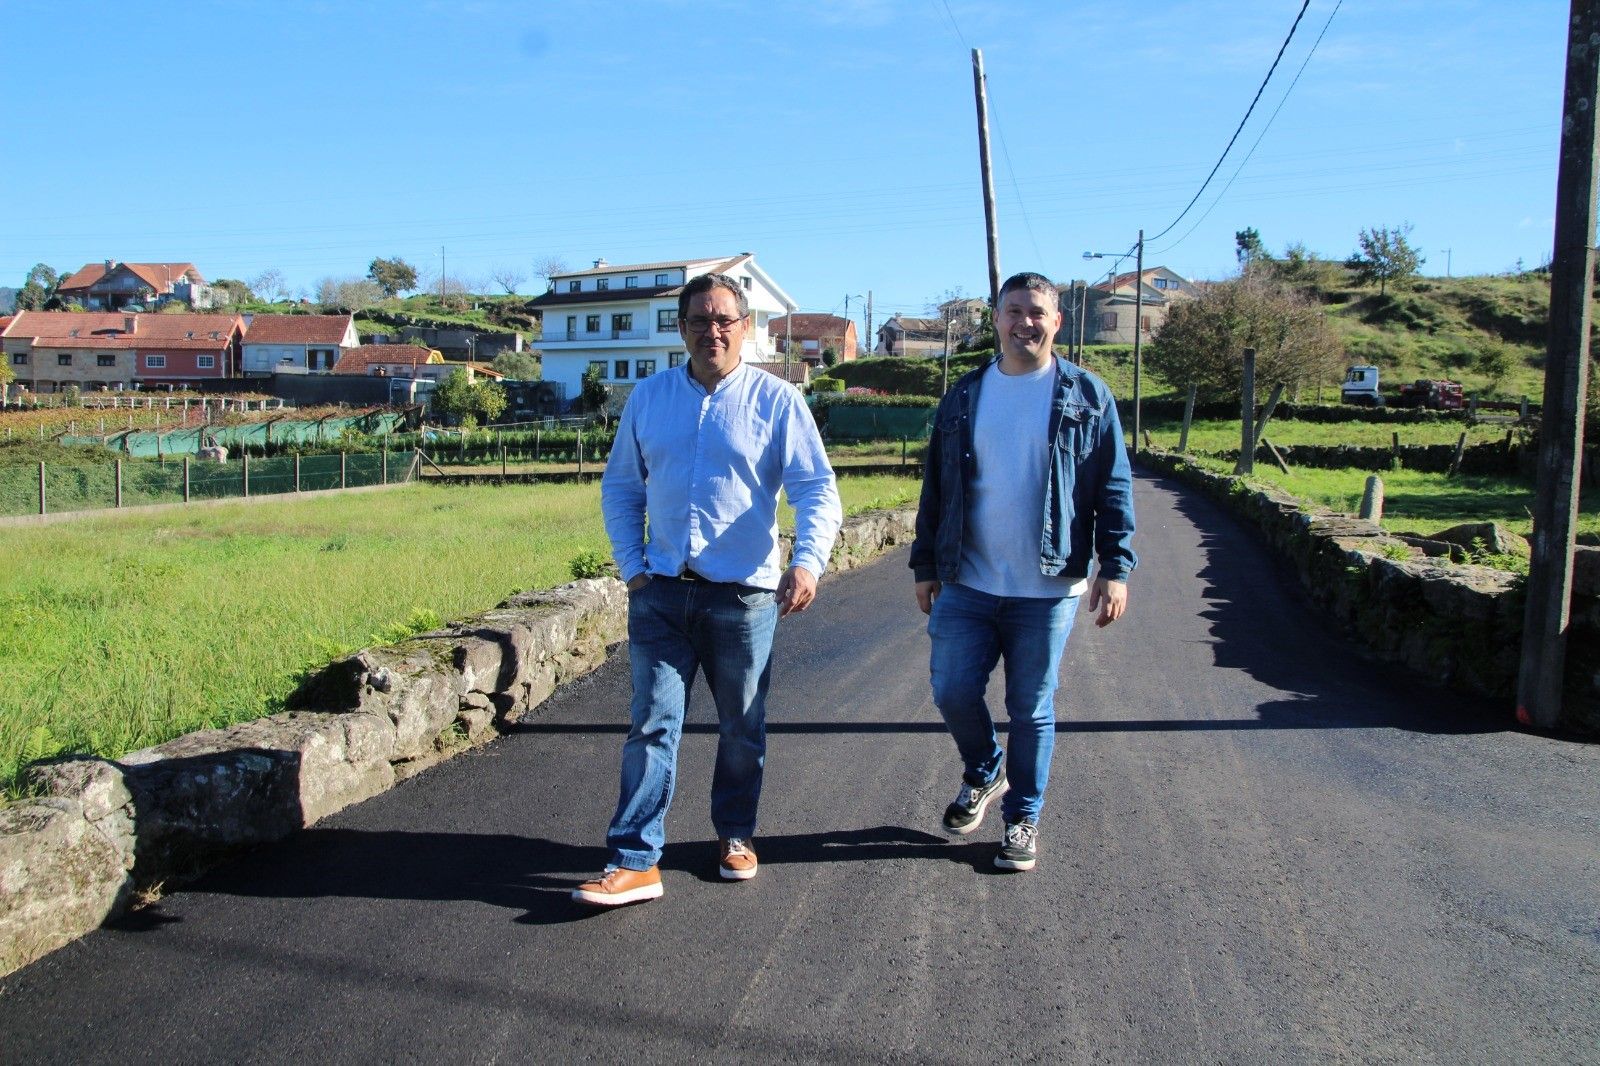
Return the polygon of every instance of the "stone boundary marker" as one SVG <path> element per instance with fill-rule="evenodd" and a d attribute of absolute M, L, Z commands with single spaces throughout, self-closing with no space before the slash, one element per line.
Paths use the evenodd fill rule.
<path fill-rule="evenodd" d="M 197 732 L 111 760 L 76 755 L 34 766 L 26 778 L 42 795 L 0 809 L 0 977 L 125 913 L 140 895 L 192 879 L 238 849 L 285 837 L 455 754 L 492 739 L 539 708 L 559 686 L 593 671 L 626 634 L 626 591 L 616 579 L 599 579 L 518 595 L 489 611 L 394 645 L 369 649 L 330 665 L 306 680 L 288 702 L 293 710 L 223 729 Z M 911 538 L 914 511 L 874 511 L 847 520 L 832 554 L 830 570 L 846 571 Z"/>
<path fill-rule="evenodd" d="M 1524 604 L 1521 577 L 1504 571 L 1474 565 L 1454 565 L 1428 555 L 1461 553 L 1448 544 L 1388 535 L 1378 524 L 1309 506 L 1273 486 L 1257 487 L 1238 477 L 1210 472 L 1174 452 L 1140 451 L 1140 465 L 1198 488 L 1261 530 L 1272 549 L 1294 567 L 1311 597 L 1384 659 L 1401 663 L 1437 684 L 1505 700 L 1507 728 L 1514 728 L 1512 710 L 1519 666 Z M 1576 549 L 1563 730 L 1589 738 L 1600 735 L 1600 547 L 1580 546 Z"/>

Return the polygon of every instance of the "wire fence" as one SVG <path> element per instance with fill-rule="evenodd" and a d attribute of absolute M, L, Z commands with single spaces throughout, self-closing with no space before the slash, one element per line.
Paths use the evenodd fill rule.
<path fill-rule="evenodd" d="M 121 462 L 85 464 L 45 463 L 0 468 L 0 516 L 36 515 L 318 491 L 404 483 L 416 480 L 418 463 L 416 452 L 376 452 L 254 458 L 246 457 L 222 462 L 173 459 L 163 462 Z"/>

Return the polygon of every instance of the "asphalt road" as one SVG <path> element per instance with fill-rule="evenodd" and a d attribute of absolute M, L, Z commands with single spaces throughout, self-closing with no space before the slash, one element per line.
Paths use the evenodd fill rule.
<path fill-rule="evenodd" d="M 1129 617 L 1106 632 L 1082 624 L 1072 637 L 1059 705 L 1061 734 L 1036 871 L 1001 875 L 989 866 L 999 826 L 953 841 L 937 828 L 960 768 L 928 699 L 925 636 L 902 553 L 825 583 L 816 608 L 780 626 L 758 879 L 721 883 L 707 810 L 714 728 L 703 690 L 685 741 L 661 901 L 593 914 L 568 901 L 570 884 L 600 868 L 625 719 L 627 672 L 620 656 L 518 733 L 428 772 L 287 842 L 255 852 L 139 914 L 36 963 L 0 985 L 0 1061 L 24 1063 L 690 1060 L 1408 1062 L 1600 1062 L 1600 749 L 1513 732 L 1498 710 L 1424 688 L 1365 660 L 1318 619 L 1251 537 L 1208 502 L 1156 481 L 1139 481 L 1140 556 Z"/>

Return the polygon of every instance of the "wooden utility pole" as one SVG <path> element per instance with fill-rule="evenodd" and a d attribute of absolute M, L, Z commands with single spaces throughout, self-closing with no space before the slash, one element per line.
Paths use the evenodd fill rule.
<path fill-rule="evenodd" d="M 1550 730 L 1560 723 L 1572 584 L 1572 570 L 1589 354 L 1590 300 L 1593 285 L 1596 181 L 1596 110 L 1600 97 L 1600 0 L 1572 0 L 1570 18 L 1551 283 L 1550 329 L 1540 441 L 1537 486 L 1517 699 L 1517 718 L 1522 724 Z"/>
<path fill-rule="evenodd" d="M 1253 465 L 1255 445 L 1254 418 L 1254 407 L 1256 350 L 1248 346 L 1243 351 L 1243 364 L 1241 398 L 1241 445 L 1240 454 L 1234 473 L 1248 475 L 1253 473 Z"/>
<path fill-rule="evenodd" d="M 873 293 L 870 289 L 866 295 L 866 306 L 865 317 L 866 329 L 866 338 L 869 345 L 869 351 L 875 349 L 875 344 L 872 339 L 873 335 L 872 329 L 873 315 Z"/>
<path fill-rule="evenodd" d="M 998 314 L 998 294 L 1000 286 L 998 240 L 994 193 L 990 157 L 986 90 L 981 49 L 972 49 L 973 72 L 978 124 L 980 161 L 986 226 L 991 309 Z"/>
<path fill-rule="evenodd" d="M 1141 227 L 1138 235 L 1136 265 L 1135 290 L 1135 321 L 1133 395 L 1133 438 L 1136 446 L 1140 438 L 1142 391 L 1141 378 L 1142 362 L 1141 358 L 1143 325 L 1142 318 L 1142 270 L 1144 243 L 1143 231 Z"/>

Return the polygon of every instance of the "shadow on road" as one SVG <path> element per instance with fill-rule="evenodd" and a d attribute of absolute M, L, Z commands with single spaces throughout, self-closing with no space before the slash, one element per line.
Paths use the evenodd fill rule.
<path fill-rule="evenodd" d="M 582 920 L 604 912 L 572 902 L 571 887 L 602 868 L 609 857 L 605 848 L 511 835 L 312 828 L 278 846 L 240 860 L 189 887 L 188 892 L 272 898 L 344 898 L 478 902 L 519 912 L 517 924 L 545 925 Z M 993 842 L 965 842 L 892 825 L 859 829 L 758 837 L 762 865 L 925 860 L 948 861 L 992 873 Z M 660 868 L 720 883 L 715 839 L 668 843 Z M 120 925 L 127 932 L 152 932 L 173 919 L 161 917 L 159 906 L 138 912 L 143 918 Z"/>
<path fill-rule="evenodd" d="M 1433 687 L 1400 666 L 1383 662 L 1344 634 L 1309 601 L 1293 572 L 1264 548 L 1257 533 L 1203 495 L 1170 478 L 1148 478 L 1173 494 L 1174 507 L 1200 530 L 1204 565 L 1197 576 L 1205 585 L 1201 593 L 1210 606 L 1200 614 L 1210 622 L 1216 667 L 1240 669 L 1261 683 L 1297 696 L 1257 705 L 1255 719 L 1236 722 L 1171 723 L 1173 727 L 1265 729 L 1394 728 L 1433 734 L 1468 734 L 1510 731 L 1515 727 L 1507 709 L 1492 700 Z"/>

